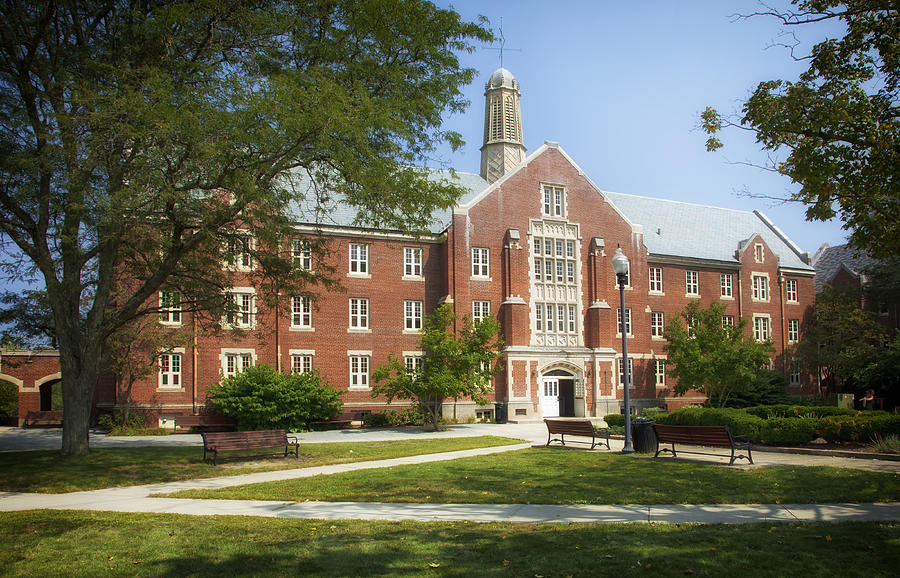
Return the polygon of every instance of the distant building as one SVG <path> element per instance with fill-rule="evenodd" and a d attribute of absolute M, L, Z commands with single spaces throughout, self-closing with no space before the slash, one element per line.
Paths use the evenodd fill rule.
<path fill-rule="evenodd" d="M 725 324 L 747 318 L 751 335 L 775 343 L 774 367 L 789 377 L 791 393 L 809 393 L 811 385 L 789 353 L 802 336 L 801 322 L 815 301 L 814 270 L 807 255 L 763 214 L 603 191 L 558 144 L 549 141 L 527 156 L 523 142 L 519 84 L 508 70 L 498 69 L 485 86 L 485 125 L 480 174 L 457 172 L 455 178 L 467 191 L 453 210 L 434 214 L 429 236 L 413 237 L 397 231 L 353 227 L 353 212 L 340 203 L 326 214 L 307 212 L 297 205 L 296 238 L 284 240 L 302 266 L 314 266 L 302 240 L 312 234 L 327 239 L 328 259 L 346 291 L 323 293 L 315 303 L 301 296 L 282 295 L 276 308 L 266 308 L 256 288 L 247 283 L 229 291 L 239 311 L 225 325 L 251 330 L 238 337 L 227 331 L 160 353 L 157 372 L 131 386 L 131 400 L 160 421 L 202 410 L 208 386 L 259 362 L 269 364 L 285 372 L 318 369 L 333 386 L 345 391 L 345 412 L 353 416 L 394 407 L 371 395 L 371 373 L 392 354 L 402 355 L 410 366 L 421 362 L 419 343 L 423 317 L 442 303 L 451 303 L 457 312 L 478 319 L 491 313 L 500 319 L 505 345 L 491 403 L 481 406 L 466 398 L 446 402 L 444 416 L 494 418 L 499 407 L 513 421 L 553 416 L 601 416 L 622 411 L 623 383 L 618 289 L 610 258 L 619 246 L 631 262 L 626 319 L 633 406 L 674 408 L 705 400 L 701 394 L 674 396 L 672 379 L 666 375 L 663 329 L 690 302 L 726 304 Z M 189 330 L 193 319 L 163 292 L 159 302 L 166 306 L 158 322 L 165 328 Z M 95 398 L 99 410 L 109 411 L 120 405 L 115 386 L 100 384 Z M 248 255 L 231 266 L 250 270 L 254 265 Z M 449 177 L 449 173 L 434 171 L 434 178 Z"/>

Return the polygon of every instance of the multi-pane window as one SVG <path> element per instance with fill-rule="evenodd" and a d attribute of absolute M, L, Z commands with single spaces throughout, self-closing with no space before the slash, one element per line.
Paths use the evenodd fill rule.
<path fill-rule="evenodd" d="M 799 358 L 792 358 L 790 364 L 789 380 L 789 384 L 793 386 L 798 386 L 801 382 L 801 362 Z"/>
<path fill-rule="evenodd" d="M 798 281 L 795 279 L 787 279 L 785 283 L 786 297 L 787 302 L 791 302 L 794 303 L 798 302 Z"/>
<path fill-rule="evenodd" d="M 485 278 L 489 277 L 489 249 L 485 248 L 472 248 L 472 276 L 475 277 Z"/>
<path fill-rule="evenodd" d="M 543 196 L 544 200 L 543 207 L 543 214 L 547 216 L 556 217 L 563 217 L 565 214 L 565 193 L 563 187 L 543 186 Z"/>
<path fill-rule="evenodd" d="M 800 334 L 800 323 L 799 319 L 788 319 L 788 342 L 793 343 L 798 342 Z"/>
<path fill-rule="evenodd" d="M 649 291 L 655 293 L 663 293 L 663 283 L 662 276 L 663 272 L 661 267 L 650 267 L 649 272 Z"/>
<path fill-rule="evenodd" d="M 577 226 L 555 222 L 551 224 L 535 220 L 532 224 L 532 255 L 534 268 L 533 301 L 534 330 L 532 340 L 533 345 L 575 346 L 579 342 L 577 314 L 580 295 L 578 282 L 579 270 L 579 260 L 577 240 L 578 234 Z"/>
<path fill-rule="evenodd" d="M 238 234 L 228 238 L 227 243 L 227 257 L 229 266 L 233 269 L 238 270 L 249 270 L 252 266 L 252 245 L 251 236 L 244 234 Z"/>
<path fill-rule="evenodd" d="M 404 276 L 411 277 L 422 277 L 422 248 L 405 247 L 404 250 Z"/>
<path fill-rule="evenodd" d="M 360 330 L 369 328 L 369 303 L 367 298 L 350 298 L 350 328 Z"/>
<path fill-rule="evenodd" d="M 760 301 L 767 302 L 769 299 L 769 294 L 768 277 L 761 275 L 752 275 L 752 299 L 755 301 Z"/>
<path fill-rule="evenodd" d="M 179 293 L 174 291 L 162 291 L 160 294 L 160 323 L 170 325 L 180 325 L 182 322 L 182 310 Z"/>
<path fill-rule="evenodd" d="M 688 337 L 694 337 L 696 333 L 696 329 L 700 327 L 700 321 L 698 316 L 694 314 L 688 314 L 686 320 L 687 329 L 688 333 Z"/>
<path fill-rule="evenodd" d="M 164 353 L 159 355 L 159 388 L 181 388 L 182 355 L 179 353 Z"/>
<path fill-rule="evenodd" d="M 733 298 L 733 278 L 732 274 L 728 273 L 722 273 L 720 277 L 721 297 L 726 298 Z"/>
<path fill-rule="evenodd" d="M 631 314 L 631 309 L 626 307 L 625 313 L 625 317 L 626 335 L 632 335 Z M 617 333 L 621 336 L 622 318 L 621 308 L 616 308 L 617 316 Z"/>
<path fill-rule="evenodd" d="M 656 359 L 654 364 L 655 366 L 655 382 L 657 387 L 665 387 L 666 365 L 665 360 Z"/>
<path fill-rule="evenodd" d="M 367 244 L 353 243 L 349 243 L 349 273 L 356 275 L 365 275 L 369 273 L 368 261 L 369 251 L 369 247 Z"/>
<path fill-rule="evenodd" d="M 421 372 L 423 365 L 423 357 L 420 355 L 408 355 L 404 356 L 406 371 L 412 374 L 417 374 Z"/>
<path fill-rule="evenodd" d="M 695 296 L 699 294 L 699 273 L 696 271 L 686 271 L 685 277 L 686 279 L 686 294 Z"/>
<path fill-rule="evenodd" d="M 624 387 L 626 377 L 623 371 L 625 364 L 622 363 L 622 359 L 618 357 L 617 361 L 619 380 L 619 387 Z M 633 358 L 629 357 L 627 365 L 628 367 L 628 382 L 630 387 L 634 387 L 634 375 Z"/>
<path fill-rule="evenodd" d="M 299 265 L 302 269 L 307 271 L 312 269 L 312 250 L 309 240 L 297 239 L 292 240 L 292 256 L 293 262 Z"/>
<path fill-rule="evenodd" d="M 650 325 L 651 323 L 651 338 L 662 338 L 664 330 L 664 313 L 660 312 L 651 312 Z"/>
<path fill-rule="evenodd" d="M 253 365 L 253 357 L 252 352 L 226 352 L 223 356 L 223 373 L 225 377 L 231 377 L 245 370 Z"/>
<path fill-rule="evenodd" d="M 291 354 L 291 369 L 293 374 L 299 374 L 311 372 L 313 367 L 313 356 L 308 354 Z"/>
<path fill-rule="evenodd" d="M 226 311 L 225 320 L 228 325 L 241 328 L 248 328 L 253 326 L 255 321 L 255 294 L 250 290 L 235 290 L 226 293 Z"/>
<path fill-rule="evenodd" d="M 735 325 L 735 317 L 732 315 L 723 315 L 722 320 L 722 326 L 725 327 L 734 327 Z"/>
<path fill-rule="evenodd" d="M 764 263 L 764 248 L 762 244 L 754 244 L 754 258 L 755 262 L 760 263 Z"/>
<path fill-rule="evenodd" d="M 350 361 L 350 387 L 360 389 L 369 387 L 369 355 L 351 355 L 349 359 Z"/>
<path fill-rule="evenodd" d="M 754 337 L 759 341 L 765 341 L 769 339 L 771 335 L 770 325 L 770 321 L 769 317 L 755 316 L 754 319 Z"/>
<path fill-rule="evenodd" d="M 404 303 L 404 326 L 405 330 L 422 330 L 423 310 L 423 302 L 418 300 L 406 300 Z"/>
<path fill-rule="evenodd" d="M 291 323 L 292 327 L 310 328 L 312 325 L 312 304 L 310 296 L 295 296 L 291 298 Z"/>
<path fill-rule="evenodd" d="M 481 321 L 490 314 L 490 301 L 482 300 L 474 300 L 473 303 L 473 311 L 472 318 L 474 323 L 477 323 Z"/>

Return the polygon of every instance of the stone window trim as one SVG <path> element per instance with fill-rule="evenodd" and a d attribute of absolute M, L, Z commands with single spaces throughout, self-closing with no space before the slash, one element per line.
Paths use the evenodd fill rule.
<path fill-rule="evenodd" d="M 566 194 L 566 190 L 565 186 L 546 183 L 541 183 L 542 207 L 542 215 L 546 217 L 561 219 L 567 218 Z"/>
<path fill-rule="evenodd" d="M 799 290 L 798 283 L 797 279 L 785 279 L 785 294 L 786 302 L 793 304 L 799 303 Z"/>
<path fill-rule="evenodd" d="M 754 338 L 758 341 L 763 342 L 772 338 L 772 333 L 771 316 L 768 314 L 753 313 L 753 332 Z"/>
<path fill-rule="evenodd" d="M 617 389 L 624 389 L 624 378 L 622 356 L 618 355 L 616 358 Z M 630 391 L 635 389 L 634 368 L 634 357 L 629 356 L 628 360 L 629 386 Z"/>
<path fill-rule="evenodd" d="M 315 349 L 290 349 L 288 353 L 291 361 L 291 372 L 294 374 L 298 374 L 308 372 L 314 369 Z"/>
<path fill-rule="evenodd" d="M 666 366 L 667 360 L 664 358 L 656 358 L 654 361 L 655 385 L 657 389 L 664 389 L 666 386 Z"/>
<path fill-rule="evenodd" d="M 158 370 L 158 389 L 164 391 L 184 391 L 183 380 L 183 373 L 184 367 L 183 362 L 186 351 L 185 347 L 178 347 L 159 352 L 157 358 Z"/>
<path fill-rule="evenodd" d="M 226 312 L 222 320 L 222 325 L 227 328 L 236 329 L 252 329 L 256 327 L 257 318 L 256 297 L 256 289 L 252 287 L 232 287 L 224 292 L 224 297 L 226 302 L 230 301 L 234 303 L 234 311 L 230 313 Z"/>
<path fill-rule="evenodd" d="M 372 354 L 372 350 L 348 350 L 349 374 L 349 389 L 358 391 L 361 390 L 370 390 L 370 361 Z"/>
<path fill-rule="evenodd" d="M 751 301 L 759 303 L 769 303 L 771 299 L 771 286 L 769 280 L 769 274 L 760 272 L 751 272 Z"/>
<path fill-rule="evenodd" d="M 222 348 L 219 356 L 221 364 L 220 370 L 223 377 L 230 377 L 239 373 L 248 367 L 256 366 L 257 358 L 256 350 L 252 348 Z"/>
<path fill-rule="evenodd" d="M 633 338 L 632 308 L 626 308 L 625 312 L 626 338 Z M 621 317 L 621 307 L 616 307 L 616 337 L 620 339 L 622 338 L 621 329 L 622 320 Z"/>

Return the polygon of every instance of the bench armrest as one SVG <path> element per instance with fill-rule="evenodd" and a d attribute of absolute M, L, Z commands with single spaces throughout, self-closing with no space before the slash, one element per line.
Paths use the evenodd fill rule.
<path fill-rule="evenodd" d="M 297 436 L 291 435 L 286 435 L 286 438 L 289 444 L 294 445 L 298 445 L 299 443 L 299 439 Z"/>

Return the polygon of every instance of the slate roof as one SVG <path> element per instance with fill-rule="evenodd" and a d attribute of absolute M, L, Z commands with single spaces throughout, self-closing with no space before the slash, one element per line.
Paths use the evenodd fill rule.
<path fill-rule="evenodd" d="M 823 246 L 816 255 L 814 265 L 816 272 L 815 279 L 816 293 L 820 292 L 824 284 L 830 283 L 842 266 L 846 268 L 855 275 L 859 276 L 865 268 L 875 264 L 874 260 L 865 253 L 847 244 L 836 246 Z"/>
<path fill-rule="evenodd" d="M 323 226 L 352 227 L 365 227 L 356 221 L 357 213 L 353 207 L 332 193 L 324 193 L 318 189 L 305 171 L 296 171 L 286 181 L 286 185 L 302 195 L 302 202 L 293 201 L 289 210 L 298 224 Z M 429 171 L 428 178 L 434 181 L 449 180 L 461 186 L 466 190 L 458 203 L 466 203 L 490 185 L 480 175 L 466 172 L 434 169 Z M 452 209 L 433 212 L 428 230 L 434 234 L 443 233 L 452 222 Z"/>

